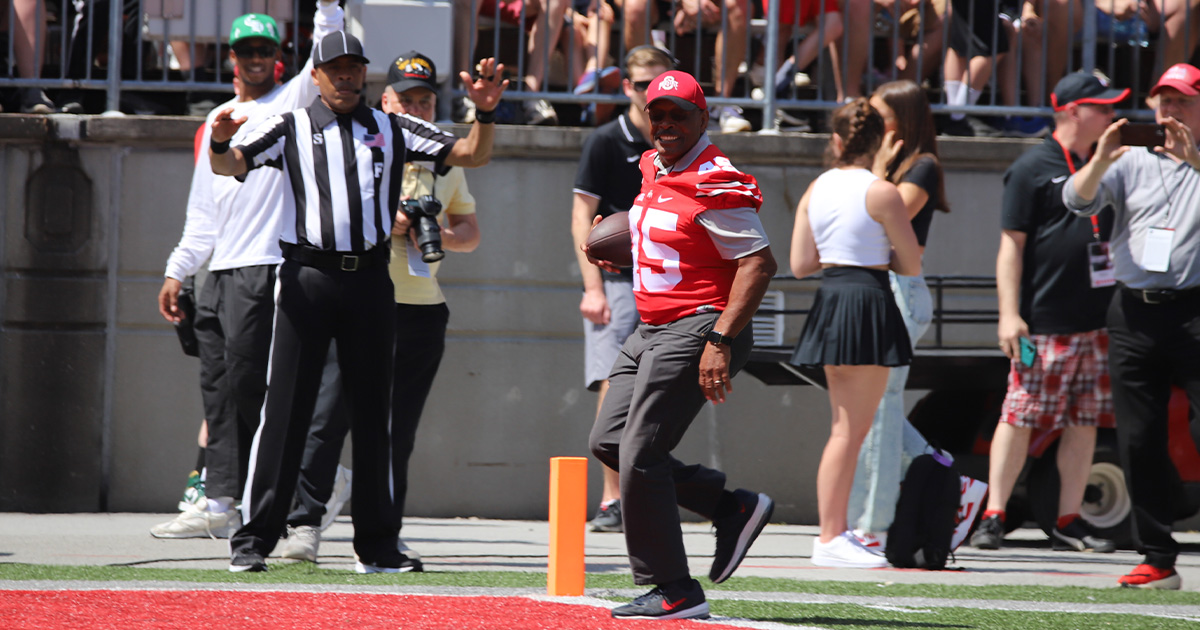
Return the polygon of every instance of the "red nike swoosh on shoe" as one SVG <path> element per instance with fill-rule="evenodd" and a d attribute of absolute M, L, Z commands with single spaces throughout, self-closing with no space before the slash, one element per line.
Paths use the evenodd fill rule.
<path fill-rule="evenodd" d="M 673 610 L 686 601 L 686 597 L 678 600 L 674 602 L 663 601 L 662 606 L 663 610 L 668 612 Z"/>

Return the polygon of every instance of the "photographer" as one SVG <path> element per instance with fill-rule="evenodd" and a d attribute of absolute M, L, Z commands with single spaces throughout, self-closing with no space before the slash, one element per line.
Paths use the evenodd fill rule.
<path fill-rule="evenodd" d="M 440 261 L 425 259 L 440 258 L 442 250 L 469 252 L 477 248 L 480 238 L 475 215 L 475 201 L 469 192 L 462 168 L 443 167 L 430 170 L 430 162 L 410 162 L 404 165 L 401 195 L 403 199 L 392 228 L 389 272 L 394 286 L 396 330 L 391 432 L 395 528 L 401 527 L 407 488 L 407 471 L 421 414 L 444 352 L 446 330 L 449 312 L 436 278 Z M 412 116 L 433 123 L 437 107 L 436 68 L 429 58 L 414 51 L 399 56 L 389 68 L 381 105 L 383 112 Z M 314 494 L 325 496 L 332 492 L 334 477 L 315 478 L 306 471 L 334 471 L 348 427 L 343 421 L 334 426 L 320 427 L 314 422 L 298 487 L 314 487 L 322 489 Z M 320 501 L 301 501 L 289 518 L 290 530 L 283 557 L 314 558 L 320 541 L 319 515 L 311 513 Z M 405 558 L 402 568 L 409 571 L 423 571 L 419 556 L 400 541 L 399 548 Z M 439 228 L 443 216 L 448 222 Z M 426 224 L 420 229 L 422 214 Z"/>
<path fill-rule="evenodd" d="M 1148 102 L 1166 133 L 1163 147 L 1132 147 L 1120 137 L 1127 120 L 1118 121 L 1105 130 L 1090 161 L 1065 183 L 1062 200 L 1070 210 L 1088 217 L 1109 204 L 1115 209 L 1111 248 L 1118 288 L 1108 309 L 1109 363 L 1113 403 L 1118 421 L 1118 444 L 1135 513 L 1135 541 L 1145 561 L 1118 581 L 1122 586 L 1178 590 L 1182 584 L 1175 567 L 1179 546 L 1170 533 L 1180 504 L 1185 503 L 1180 478 L 1169 457 L 1167 445 L 1168 404 L 1172 382 L 1186 389 L 1193 412 L 1200 410 L 1200 303 L 1200 161 L 1193 130 L 1200 129 L 1200 69 L 1184 63 L 1170 67 L 1152 88 Z"/>

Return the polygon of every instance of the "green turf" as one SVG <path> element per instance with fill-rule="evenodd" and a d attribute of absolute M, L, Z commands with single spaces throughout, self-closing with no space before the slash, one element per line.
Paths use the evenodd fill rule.
<path fill-rule="evenodd" d="M 534 588 L 545 587 L 545 573 L 432 571 L 423 573 L 358 575 L 345 571 L 323 569 L 313 564 L 270 561 L 268 573 L 235 573 L 214 569 L 171 569 L 119 566 L 73 566 L 0 563 L 0 580 L 23 581 L 179 581 L 213 583 L 240 583 L 346 584 Z M 1113 588 L 1101 589 L 1074 587 L 935 585 L 859 582 L 807 581 L 779 578 L 734 577 L 719 586 L 702 579 L 702 583 L 708 591 L 749 591 L 861 596 L 916 597 L 1054 602 L 1200 605 L 1200 593 L 1189 591 L 1148 591 Z M 637 589 L 628 575 L 592 574 L 587 576 L 587 588 L 592 589 Z"/>

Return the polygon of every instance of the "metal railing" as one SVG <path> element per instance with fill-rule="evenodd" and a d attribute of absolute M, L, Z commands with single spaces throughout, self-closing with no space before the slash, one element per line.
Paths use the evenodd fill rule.
<path fill-rule="evenodd" d="M 122 91 L 195 91 L 231 92 L 231 74 L 226 62 L 228 22 L 241 13 L 270 11 L 291 13 L 280 20 L 290 46 L 289 65 L 294 72 L 302 63 L 303 24 L 311 13 L 311 0 L 86 0 L 9 0 L 7 18 L 7 71 L 0 74 L 0 88 L 69 89 L 104 92 L 107 110 L 120 110 Z M 757 65 L 755 39 L 761 41 L 765 88 L 756 100 L 751 80 L 740 81 L 742 88 L 714 94 L 709 103 L 761 110 L 765 121 L 773 121 L 776 109 L 830 110 L 848 93 L 869 93 L 879 81 L 909 76 L 921 78 L 945 66 L 952 25 L 941 6 L 967 5 L 967 21 L 1002 14 L 1010 0 L 918 0 L 909 16 L 876 8 L 871 0 L 843 0 L 841 14 L 821 13 L 802 27 L 780 24 L 780 2 L 769 3 L 765 16 L 753 18 L 755 7 L 749 9 L 745 50 L 718 49 L 715 53 L 723 69 L 739 56 L 747 70 Z M 569 6 L 561 19 L 544 10 L 531 17 L 524 2 L 514 22 L 533 25 L 529 31 L 509 24 L 498 0 L 489 15 L 480 15 L 481 0 L 470 0 L 470 48 L 478 56 L 515 57 L 514 78 L 540 73 L 531 82 L 513 81 L 507 100 L 543 99 L 555 103 L 626 103 L 622 94 L 574 93 L 582 45 L 572 35 L 579 19 Z M 1066 69 L 1103 70 L 1110 76 L 1130 75 L 1124 85 L 1135 88 L 1134 98 L 1123 103 L 1123 114 L 1135 114 L 1150 78 L 1144 75 L 1143 55 L 1151 54 L 1149 28 L 1138 18 L 1122 22 L 1108 17 L 1116 8 L 1116 0 L 1083 0 L 1079 31 L 1062 41 L 1050 41 L 1050 29 L 1042 28 L 1041 51 L 1060 51 L 1068 60 Z M 720 23 L 681 33 L 673 28 L 675 3 L 667 14 L 652 18 L 657 2 L 648 0 L 642 24 L 645 43 L 656 43 L 689 60 L 683 68 L 699 76 L 714 75 L 714 64 L 704 53 L 718 32 L 728 41 L 732 31 L 729 5 L 720 0 Z M 1050 114 L 1047 55 L 1042 52 L 1037 80 L 1047 84 L 1040 102 L 1021 104 L 1013 102 L 1026 86 L 1022 70 L 1028 56 L 1024 38 L 1018 37 L 1009 53 L 1017 75 L 1012 91 L 1001 85 L 995 71 L 990 73 L 986 101 L 966 105 L 949 103 L 943 93 L 934 103 L 934 112 L 1037 116 Z M 816 56 L 814 82 L 808 89 L 789 84 L 780 96 L 773 87 L 781 50 L 796 50 L 807 37 L 822 42 L 836 21 L 844 26 L 842 36 Z M 553 31 L 551 20 L 564 19 L 561 41 L 567 69 L 551 78 L 552 54 L 549 44 L 529 52 L 532 30 Z M 617 20 L 608 29 L 598 28 L 589 44 L 600 48 L 602 36 L 609 37 L 610 57 L 618 66 L 628 50 L 624 31 L 634 26 Z M 867 62 L 861 85 L 846 69 L 853 34 L 857 40 L 864 28 Z M 991 20 L 993 48 L 970 53 L 994 60 L 996 47 L 1014 21 Z M 173 46 L 193 63 L 177 72 L 171 71 Z M 937 35 L 942 41 L 937 59 L 926 59 L 926 40 Z M 905 70 L 890 62 L 884 72 L 874 70 L 877 54 L 892 60 L 904 58 Z M 867 23 L 850 23 L 849 14 L 862 6 L 869 5 Z M 480 29 L 491 29 L 491 50 L 479 50 Z M 1047 16 L 1060 0 L 1033 0 Z M 841 76 L 829 86 L 830 66 L 837 57 Z M 200 67 L 193 62 L 209 49 L 215 60 Z M 26 33 L 33 33 L 32 54 L 20 45 Z M 1185 51 L 1192 48 L 1191 28 L 1182 29 Z M 1067 1 L 1067 21 L 1077 22 L 1073 4 Z M 1192 21 L 1190 3 L 1184 3 L 1184 21 Z M 49 4 L 58 8 L 55 20 L 47 20 Z M 801 0 L 787 0 L 799 15 Z M 541 0 L 542 8 L 560 6 L 547 0 Z M 1166 24 L 1159 18 L 1158 31 L 1165 34 Z M 966 76 L 969 83 L 974 73 L 968 63 Z M 35 5 L 34 14 L 17 8 Z M 48 31 L 38 25 L 51 21 Z M 459 68 L 442 74 L 453 77 Z M 938 23 L 941 31 L 925 27 Z M 215 27 L 197 30 L 201 23 Z"/>
<path fill-rule="evenodd" d="M 924 277 L 932 296 L 933 314 L 930 330 L 919 342 L 918 347 L 925 349 L 957 349 L 961 350 L 980 349 L 994 350 L 994 335 L 985 345 L 946 344 L 946 329 L 952 326 L 998 323 L 998 307 L 995 303 L 996 280 L 991 276 L 951 275 L 929 275 Z M 782 291 L 780 296 L 771 301 L 774 307 L 764 305 L 756 310 L 756 317 L 808 315 L 810 308 L 784 308 L 787 293 Z M 780 284 L 801 283 L 811 285 L 814 292 L 820 281 L 820 275 L 798 279 L 789 275 L 780 275 L 772 278 L 772 290 L 778 290 Z M 970 308 L 950 305 L 954 298 L 970 300 L 979 297 L 981 291 L 986 293 L 993 306 L 986 308 Z M 787 338 L 783 322 L 776 324 L 779 330 L 772 331 L 776 338 Z M 796 329 L 793 336 L 800 332 Z"/>

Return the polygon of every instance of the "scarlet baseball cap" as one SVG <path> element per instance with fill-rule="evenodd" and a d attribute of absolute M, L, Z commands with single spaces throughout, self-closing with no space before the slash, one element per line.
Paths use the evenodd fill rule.
<path fill-rule="evenodd" d="M 686 110 L 707 109 L 706 99 L 701 88 L 696 80 L 686 72 L 673 70 L 664 73 L 652 80 L 647 92 L 647 108 L 657 100 L 662 99 L 670 100 Z"/>
<path fill-rule="evenodd" d="M 1150 92 L 1150 96 L 1155 96 L 1162 88 L 1167 87 L 1173 88 L 1186 95 L 1192 96 L 1200 94 L 1200 70 L 1189 64 L 1181 63 L 1172 66 L 1167 69 Z"/>
<path fill-rule="evenodd" d="M 1126 98 L 1130 91 L 1129 89 L 1119 90 L 1109 87 L 1107 80 L 1088 72 L 1078 71 L 1064 77 L 1057 83 L 1051 96 L 1051 102 L 1055 111 L 1060 111 L 1070 103 L 1085 104 L 1114 104 Z"/>

